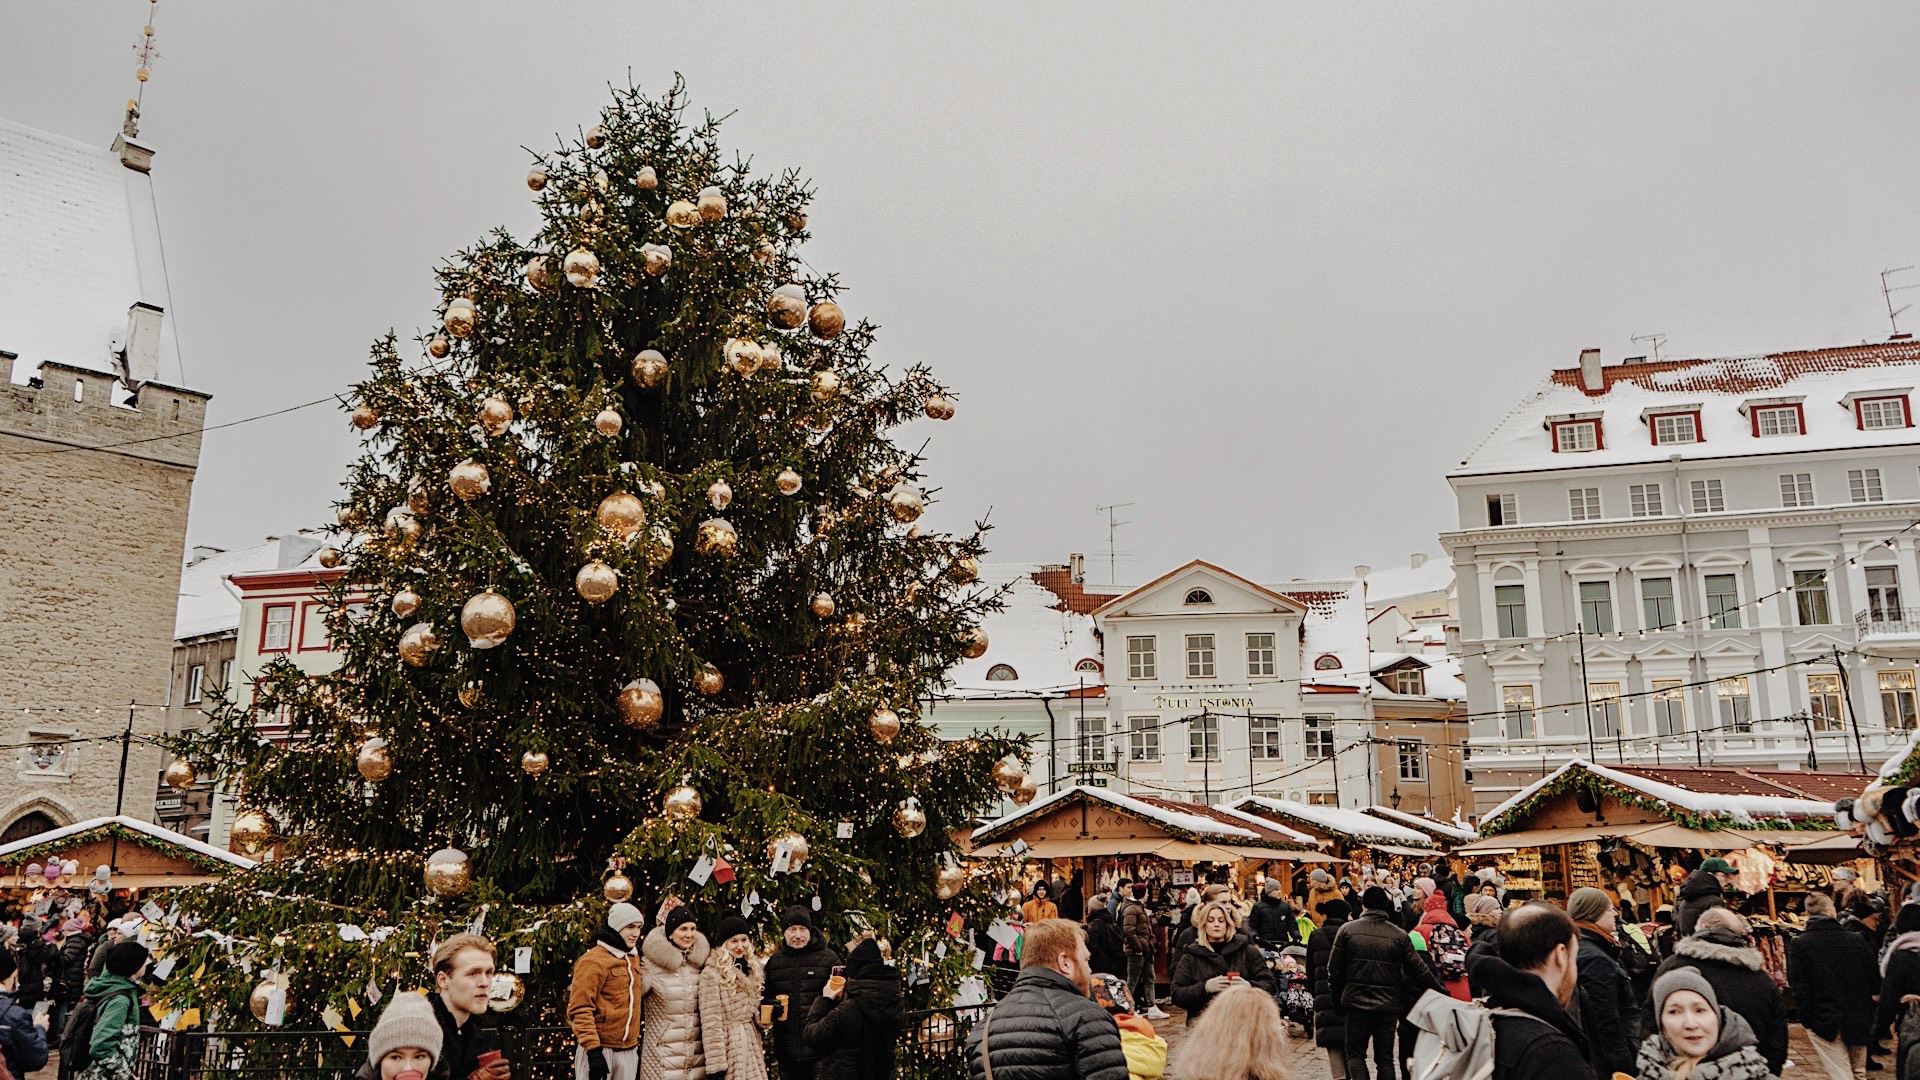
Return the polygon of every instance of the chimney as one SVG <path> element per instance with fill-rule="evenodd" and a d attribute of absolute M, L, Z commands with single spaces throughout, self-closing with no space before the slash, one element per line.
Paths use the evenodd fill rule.
<path fill-rule="evenodd" d="M 1084 553 L 1071 553 L 1069 564 L 1069 582 L 1076 584 L 1085 584 Z"/>
<path fill-rule="evenodd" d="M 135 141 L 135 137 L 124 131 L 116 138 L 111 148 L 126 168 L 142 173 L 150 173 L 154 150 Z"/>
<path fill-rule="evenodd" d="M 1602 372 L 1602 354 L 1600 348 L 1582 350 L 1579 363 L 1581 387 L 1589 393 L 1598 393 L 1605 388 Z"/>
<path fill-rule="evenodd" d="M 196 545 L 191 550 L 187 566 L 193 566 L 214 556 L 224 553 L 224 549 L 206 545 Z"/>
<path fill-rule="evenodd" d="M 157 375 L 162 325 L 164 313 L 160 307 L 137 301 L 129 308 L 127 328 L 117 351 L 120 379 L 134 391 Z"/>
<path fill-rule="evenodd" d="M 1428 560 L 1428 555 L 1422 551 L 1411 554 L 1410 563 L 1412 569 L 1418 569 L 1424 566 Z"/>

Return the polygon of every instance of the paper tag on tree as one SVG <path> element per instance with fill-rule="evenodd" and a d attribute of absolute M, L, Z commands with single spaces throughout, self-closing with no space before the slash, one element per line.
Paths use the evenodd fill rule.
<path fill-rule="evenodd" d="M 755 902 L 755 896 L 750 896 L 742 900 L 740 906 L 740 911 L 743 916 L 750 916 Z"/>
<path fill-rule="evenodd" d="M 909 987 L 920 985 L 929 981 L 929 975 L 927 965 L 917 962 L 910 964 L 905 984 Z"/>
<path fill-rule="evenodd" d="M 836 838 L 841 840 L 852 839 L 854 834 L 854 823 L 850 821 L 840 821 L 836 827 Z"/>
<path fill-rule="evenodd" d="M 975 947 L 972 966 L 976 969 L 983 969 L 987 959 L 987 954 L 982 950 Z"/>
<path fill-rule="evenodd" d="M 343 1028 L 343 1015 L 336 1007 L 329 1005 L 323 1012 L 321 1018 L 323 1024 L 329 1029 Z"/>
<path fill-rule="evenodd" d="M 934 955 L 936 959 L 944 959 L 947 954 L 948 950 L 946 943 L 942 941 L 936 944 L 934 951 Z"/>
<path fill-rule="evenodd" d="M 791 861 L 794 848 L 790 842 L 783 841 L 775 845 L 769 874 L 776 875 L 789 872 L 791 868 Z"/>
<path fill-rule="evenodd" d="M 159 922 L 163 920 L 165 912 L 155 901 L 149 900 L 141 907 L 141 913 L 146 920 L 152 922 Z"/>
<path fill-rule="evenodd" d="M 166 957 L 154 964 L 150 971 L 152 978 L 156 980 L 164 980 L 174 969 L 177 961 L 172 957 Z"/>
<path fill-rule="evenodd" d="M 997 945 L 1010 951 L 1015 947 L 1020 937 L 1020 932 L 1014 928 L 1006 920 L 999 920 L 987 927 L 987 935 Z"/>
<path fill-rule="evenodd" d="M 375 980 L 370 978 L 366 986 L 365 994 L 369 1002 L 376 1005 L 380 1002 L 382 996 L 382 992 Z"/>
<path fill-rule="evenodd" d="M 977 977 L 968 977 L 961 980 L 956 987 L 952 1001 L 954 1007 L 970 1007 L 984 1004 L 987 1000 L 986 984 Z"/>
<path fill-rule="evenodd" d="M 482 904 L 469 927 L 469 932 L 478 935 L 483 935 L 485 923 L 490 905 Z"/>
<path fill-rule="evenodd" d="M 961 938 L 964 928 L 964 921 L 962 916 L 956 912 L 949 917 L 947 932 L 950 937 L 957 939 Z"/>
<path fill-rule="evenodd" d="M 286 990 L 277 988 L 269 992 L 263 1021 L 266 1025 L 275 1027 L 282 1026 L 284 1022 L 287 1002 Z"/>
<path fill-rule="evenodd" d="M 696 862 L 687 877 L 698 886 L 704 887 L 711 880 L 716 862 L 709 856 L 703 854 Z"/>
<path fill-rule="evenodd" d="M 532 948 L 527 946 L 515 948 L 513 956 L 513 973 L 523 975 L 530 973 L 531 967 Z"/>
<path fill-rule="evenodd" d="M 337 926 L 341 942 L 352 943 L 367 940 L 367 935 L 361 927 L 352 924 L 342 923 Z"/>
<path fill-rule="evenodd" d="M 811 898 L 811 907 L 815 912 L 822 910 L 822 900 L 817 894 Z"/>
<path fill-rule="evenodd" d="M 731 883 L 735 879 L 736 875 L 734 868 L 723 857 L 714 859 L 713 870 L 713 879 L 721 884 Z"/>

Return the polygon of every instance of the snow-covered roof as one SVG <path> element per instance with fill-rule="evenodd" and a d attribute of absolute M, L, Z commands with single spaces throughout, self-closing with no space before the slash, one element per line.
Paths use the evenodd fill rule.
<path fill-rule="evenodd" d="M 1191 834 L 1243 841 L 1261 839 L 1253 829 L 1231 825 L 1212 817 L 1169 809 L 1105 789 L 1075 785 L 1066 788 L 1006 815 L 982 825 L 973 832 L 972 839 L 977 842 L 1003 830 L 1010 825 L 1046 812 L 1061 803 L 1077 796 L 1105 802 L 1131 814 Z"/>
<path fill-rule="evenodd" d="M 184 386 L 163 271 L 148 176 L 125 167 L 116 153 L 0 119 L 0 352 L 16 354 L 11 371 L 12 382 L 26 382 L 46 360 L 102 372 L 115 371 L 112 346 L 126 337 L 131 306 L 141 301 L 163 309 L 156 380 L 172 386 Z M 142 255 L 149 256 L 144 281 Z"/>
<path fill-rule="evenodd" d="M 1420 695 L 1402 694 L 1391 689 L 1389 685 L 1376 680 L 1371 690 L 1378 699 L 1430 699 L 1465 700 L 1467 695 L 1458 658 L 1431 653 L 1387 652 L 1374 651 L 1370 655 L 1370 670 L 1376 674 L 1405 660 L 1412 659 L 1423 665 L 1425 693 Z"/>
<path fill-rule="evenodd" d="M 1578 367 L 1553 371 L 1536 390 L 1520 402 L 1449 476 L 1461 477 L 1522 471 L 1665 462 L 1675 456 L 1687 459 L 1751 456 L 1843 448 L 1920 444 L 1920 427 L 1861 431 L 1850 407 L 1842 403 L 1850 394 L 1901 393 L 1920 385 L 1920 341 L 1891 342 L 1733 358 L 1635 362 L 1602 367 L 1602 390 L 1583 390 Z M 1699 412 L 1701 442 L 1653 446 L 1645 415 L 1663 408 Z M 1601 450 L 1555 454 L 1548 418 L 1586 418 L 1592 413 L 1601 417 Z M 1793 404 L 1802 404 L 1804 435 L 1758 437 L 1742 405 Z"/>
<path fill-rule="evenodd" d="M 994 589 L 1009 585 L 1003 610 L 986 616 L 981 625 L 988 638 L 988 650 L 979 658 L 960 661 L 949 670 L 947 696 L 957 698 L 987 698 L 1044 693 L 1058 695 L 1076 689 L 1082 682 L 1089 687 L 1104 686 L 1104 675 L 1097 671 L 1081 673 L 1073 669 L 1081 660 L 1102 658 L 1091 616 L 1058 609 L 1061 600 L 1031 577 L 1040 568 L 1033 564 L 996 563 L 981 566 L 981 585 Z M 1012 668 L 1016 678 L 1009 680 L 988 680 L 988 673 L 1003 664 Z"/>
<path fill-rule="evenodd" d="M 182 570 L 174 636 L 178 640 L 238 629 L 241 610 L 240 596 L 226 583 L 229 575 L 290 568 L 312 559 L 326 540 L 322 533 L 294 533 L 247 548 L 217 553 L 187 564 Z"/>
<path fill-rule="evenodd" d="M 117 825 L 142 834 L 162 843 L 174 845 L 202 856 L 223 862 L 242 869 L 250 869 L 257 865 L 255 861 L 150 822 L 124 815 L 88 819 L 32 836 L 0 846 L 0 860 L 13 853 L 68 839 L 111 825 Z"/>
<path fill-rule="evenodd" d="M 1390 807 L 1376 805 L 1364 808 L 1363 813 L 1379 817 L 1392 822 L 1403 823 L 1419 830 L 1430 830 L 1455 841 L 1466 841 L 1478 838 L 1478 830 L 1457 821 L 1444 822 L 1431 817 L 1406 813 Z"/>
<path fill-rule="evenodd" d="M 1267 583 L 1265 587 L 1304 603 L 1309 609 L 1302 623 L 1301 664 L 1302 677 L 1310 683 L 1365 688 L 1371 680 L 1366 667 L 1370 657 L 1366 613 L 1358 583 L 1351 578 L 1322 581 L 1297 580 L 1280 583 Z M 1314 661 L 1322 655 L 1332 655 L 1340 661 L 1340 669 L 1324 672 L 1314 670 Z"/>
<path fill-rule="evenodd" d="M 1455 571 L 1450 560 L 1443 558 L 1428 558 L 1419 566 L 1408 565 L 1372 570 L 1364 578 L 1367 607 L 1376 610 L 1401 598 L 1437 593 L 1452 593 L 1455 583 Z"/>
<path fill-rule="evenodd" d="M 1333 833 L 1349 836 L 1363 842 L 1375 842 L 1424 848 L 1432 847 L 1433 838 L 1428 834 L 1388 822 L 1360 811 L 1338 807 L 1317 805 L 1256 795 L 1239 799 L 1234 805 L 1241 810 L 1253 812 L 1263 817 L 1280 814 Z"/>
<path fill-rule="evenodd" d="M 1500 819 L 1510 811 L 1526 803 L 1538 792 L 1555 784 L 1571 771 L 1580 770 L 1618 787 L 1674 806 L 1689 813 L 1709 818 L 1722 818 L 1737 826 L 1784 818 L 1834 818 L 1834 803 L 1787 796 L 1751 794 L 1707 794 L 1604 766 L 1576 757 L 1545 777 L 1526 787 L 1482 817 L 1482 832 L 1490 835 L 1504 827 Z"/>

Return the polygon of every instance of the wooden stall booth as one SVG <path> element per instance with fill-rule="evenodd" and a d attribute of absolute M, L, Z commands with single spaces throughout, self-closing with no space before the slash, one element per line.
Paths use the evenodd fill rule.
<path fill-rule="evenodd" d="M 114 916 L 137 907 L 140 900 L 152 891 L 200 884 L 215 880 L 227 871 L 251 869 L 256 862 L 149 822 L 123 815 L 90 819 L 47 831 L 0 846 L 0 890 L 12 905 L 42 914 L 53 911 L 73 912 L 85 906 L 97 916 Z"/>
<path fill-rule="evenodd" d="M 1739 873 L 1739 890 L 1754 899 L 1750 913 L 1772 916 L 1780 909 L 1780 894 L 1823 887 L 1831 881 L 1832 851 L 1802 863 L 1794 859 L 1795 848 L 1845 839 L 1835 824 L 1832 793 L 1860 783 L 1859 775 L 1693 766 L 1604 766 L 1577 759 L 1520 792 L 1485 816 L 1479 840 L 1457 846 L 1454 853 L 1499 870 L 1509 899 L 1541 896 L 1562 901 L 1576 888 L 1595 885 L 1633 902 L 1644 918 L 1673 899 L 1673 890 L 1702 859 L 1715 855 L 1728 859 Z"/>
<path fill-rule="evenodd" d="M 1438 862 L 1442 852 L 1432 835 L 1359 810 L 1310 804 L 1250 794 L 1232 804 L 1232 809 L 1256 816 L 1270 824 L 1308 835 L 1326 844 L 1332 853 L 1353 862 L 1366 863 L 1399 871 L 1410 881 L 1414 874 L 1404 873 L 1420 863 Z"/>

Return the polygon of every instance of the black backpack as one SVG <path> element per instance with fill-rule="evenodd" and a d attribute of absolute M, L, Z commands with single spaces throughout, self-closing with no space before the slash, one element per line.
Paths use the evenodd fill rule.
<path fill-rule="evenodd" d="M 92 1063 L 91 1041 L 98 1014 L 98 1002 L 89 997 L 78 1003 L 69 1014 L 59 1040 L 59 1047 L 62 1076 L 73 1076 Z M 130 1000 L 130 1015 L 137 1024 L 139 1004 L 138 994 L 122 994 Z"/>

